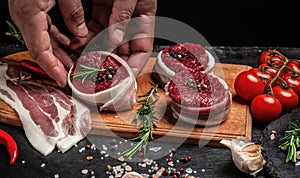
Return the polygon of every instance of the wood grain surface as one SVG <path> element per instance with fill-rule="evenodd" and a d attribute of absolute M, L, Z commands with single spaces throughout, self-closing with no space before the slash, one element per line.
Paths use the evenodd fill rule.
<path fill-rule="evenodd" d="M 223 78 L 228 84 L 233 95 L 233 99 L 231 111 L 224 122 L 219 125 L 210 127 L 196 126 L 173 119 L 171 112 L 167 105 L 166 98 L 163 89 L 159 89 L 159 95 L 160 97 L 155 107 L 158 120 L 156 123 L 158 127 L 153 130 L 153 135 L 155 139 L 167 137 L 168 141 L 174 142 L 183 141 L 186 143 L 199 144 L 199 141 L 212 146 L 223 146 L 218 142 L 222 139 L 232 139 L 242 135 L 251 141 L 252 127 L 252 118 L 247 104 L 237 98 L 233 85 L 236 75 L 241 72 L 250 68 L 250 66 L 232 64 L 216 63 L 213 72 Z M 116 113 L 112 112 L 104 112 L 92 111 L 92 118 L 93 128 L 90 134 L 98 134 L 108 136 L 117 135 L 124 138 L 132 138 L 138 135 L 138 125 L 130 123 L 139 105 L 138 104 L 130 111 Z M 140 75 L 137 79 L 138 86 L 137 95 L 147 92 L 151 87 L 150 83 L 153 82 L 151 76 L 152 68 L 157 58 L 150 58 L 148 62 Z M 22 126 L 17 113 L 8 105 L 4 101 L 0 100 L 0 122 L 20 126 Z M 27 52 L 20 52 L 6 57 L 8 58 L 19 59 L 31 59 Z"/>

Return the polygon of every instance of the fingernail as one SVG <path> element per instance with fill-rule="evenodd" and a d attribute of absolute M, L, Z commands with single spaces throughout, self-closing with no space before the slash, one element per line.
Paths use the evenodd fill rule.
<path fill-rule="evenodd" d="M 85 24 L 86 23 L 83 23 L 78 26 L 77 27 L 77 35 L 81 37 L 83 37 L 87 36 L 88 32 L 88 30 Z"/>
<path fill-rule="evenodd" d="M 123 41 L 124 32 L 123 31 L 119 29 L 115 29 L 113 32 L 113 38 L 114 38 L 116 43 L 119 43 Z"/>
<path fill-rule="evenodd" d="M 59 87 L 64 88 L 66 85 L 66 81 L 62 79 L 58 79 L 60 80 L 56 80 L 56 84 L 57 83 Z M 63 76 L 62 78 L 64 78 Z"/>

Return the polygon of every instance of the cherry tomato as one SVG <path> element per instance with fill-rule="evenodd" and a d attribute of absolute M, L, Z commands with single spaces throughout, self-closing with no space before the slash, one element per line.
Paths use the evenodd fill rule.
<path fill-rule="evenodd" d="M 276 60 L 276 64 L 278 64 L 283 63 L 279 61 L 285 61 L 285 58 L 281 53 L 274 49 L 268 49 L 270 50 L 263 51 L 260 55 L 258 61 L 258 65 L 260 65 L 264 63 L 266 63 L 266 64 L 270 61 L 272 60 L 274 63 Z"/>
<path fill-rule="evenodd" d="M 234 83 L 234 87 L 237 94 L 240 98 L 246 101 L 248 101 L 252 100 L 255 96 L 264 92 L 264 84 L 256 74 L 248 71 L 243 71 L 236 76 Z"/>
<path fill-rule="evenodd" d="M 290 111 L 298 106 L 298 101 L 299 99 L 297 93 L 291 88 L 287 88 L 286 90 L 283 86 L 279 85 L 277 85 L 272 88 L 275 97 L 278 99 L 282 106 L 282 112 L 285 113 Z"/>
<path fill-rule="evenodd" d="M 294 60 L 290 60 L 287 64 L 286 66 L 288 66 L 283 69 L 284 74 L 285 73 L 287 73 L 291 72 L 291 73 L 295 72 L 299 74 L 300 74 L 300 71 L 299 62 Z"/>
<path fill-rule="evenodd" d="M 253 98 L 252 103 L 251 101 L 250 109 L 252 114 L 255 119 L 261 122 L 269 122 L 273 120 L 274 120 L 280 116 L 282 109 L 282 108 L 281 104 L 277 98 L 268 94 L 260 94 Z"/>
<path fill-rule="evenodd" d="M 269 73 L 265 72 L 264 72 L 259 68 L 252 68 L 248 70 L 250 71 L 249 72 L 255 73 L 262 81 L 265 87 L 265 92 L 269 90 L 269 86 L 267 86 L 271 83 L 270 82 L 273 78 Z"/>
<path fill-rule="evenodd" d="M 298 95 L 299 97 L 300 95 L 300 76 L 296 75 L 298 74 L 294 75 L 285 74 L 282 78 L 286 83 L 287 86 L 292 86 L 292 88 Z"/>
<path fill-rule="evenodd" d="M 267 64 L 268 63 L 264 63 L 258 66 L 258 68 L 262 70 L 261 71 L 269 74 L 273 77 L 274 77 L 276 76 L 278 72 L 278 68 L 276 68 Z"/>

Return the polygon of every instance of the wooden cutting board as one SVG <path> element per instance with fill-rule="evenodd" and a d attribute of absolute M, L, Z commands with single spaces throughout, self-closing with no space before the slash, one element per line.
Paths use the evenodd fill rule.
<path fill-rule="evenodd" d="M 159 89 L 159 95 L 160 97 L 155 107 L 156 111 L 156 115 L 159 119 L 156 123 L 158 127 L 153 130 L 154 139 L 164 137 L 168 134 L 168 141 L 176 142 L 176 141 L 184 139 L 186 143 L 197 144 L 201 141 L 207 142 L 210 146 L 224 146 L 218 143 L 222 139 L 233 139 L 239 136 L 243 136 L 250 140 L 251 140 L 252 128 L 252 118 L 247 103 L 238 100 L 233 86 L 236 75 L 242 71 L 250 69 L 250 66 L 232 64 L 216 63 L 213 72 L 217 75 L 223 77 L 229 86 L 233 95 L 233 99 L 231 111 L 224 122 L 218 126 L 208 127 L 195 126 L 174 120 L 166 103 L 166 98 L 163 90 Z M 139 105 L 138 104 L 130 111 L 116 113 L 110 112 L 92 112 L 92 118 L 93 128 L 91 132 L 93 134 L 99 134 L 101 135 L 110 136 L 115 134 L 123 138 L 132 138 L 136 136 L 138 127 L 134 124 L 131 123 L 133 117 Z M 147 92 L 151 87 L 150 83 L 153 82 L 151 75 L 152 68 L 157 58 L 150 58 L 148 62 L 140 75 L 137 79 L 138 88 L 137 92 L 137 96 Z M 20 126 L 22 126 L 17 113 L 8 105 L 4 101 L 0 100 L 0 122 Z M 19 59 L 31 59 L 27 52 L 20 52 L 6 57 L 8 58 Z"/>

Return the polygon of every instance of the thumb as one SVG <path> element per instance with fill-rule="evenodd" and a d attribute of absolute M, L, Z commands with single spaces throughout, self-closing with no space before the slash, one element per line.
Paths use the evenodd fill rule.
<path fill-rule="evenodd" d="M 113 4 L 111 15 L 109 19 L 109 26 L 108 30 L 110 39 L 113 43 L 118 44 L 122 42 L 124 37 L 125 32 L 130 19 L 133 13 L 137 3 L 137 0 L 115 0 Z"/>
<path fill-rule="evenodd" d="M 82 5 L 81 0 L 58 0 L 58 4 L 63 17 L 66 25 L 71 32 L 76 36 L 83 37 L 87 36 L 88 32 L 87 25 L 86 27 L 84 16 L 84 10 Z"/>

